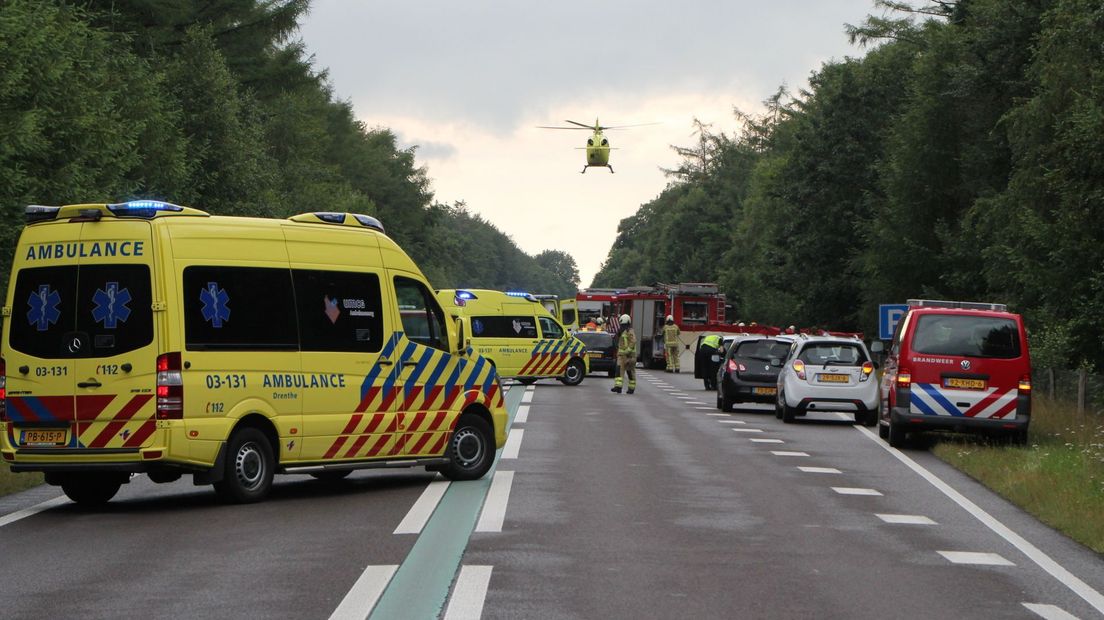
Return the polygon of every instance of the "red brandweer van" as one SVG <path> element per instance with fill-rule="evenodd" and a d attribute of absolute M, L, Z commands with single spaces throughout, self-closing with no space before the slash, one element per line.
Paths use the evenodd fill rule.
<path fill-rule="evenodd" d="M 1004 304 L 922 300 L 909 300 L 910 309 L 898 325 L 885 364 L 881 387 L 881 406 L 879 434 L 894 447 L 902 447 L 908 433 L 932 430 L 1002 434 L 1017 444 L 1026 443 L 1031 407 L 1031 368 L 1025 329 L 1020 315 L 1007 312 Z"/>

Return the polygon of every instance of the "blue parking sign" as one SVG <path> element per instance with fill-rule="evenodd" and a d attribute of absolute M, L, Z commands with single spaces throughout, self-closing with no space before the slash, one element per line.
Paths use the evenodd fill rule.
<path fill-rule="evenodd" d="M 910 307 L 906 304 L 881 304 L 879 307 L 879 340 L 891 340 L 898 323 Z"/>

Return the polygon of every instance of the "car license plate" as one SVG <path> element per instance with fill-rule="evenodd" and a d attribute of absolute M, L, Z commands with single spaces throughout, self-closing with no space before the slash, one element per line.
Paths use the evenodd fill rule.
<path fill-rule="evenodd" d="M 975 389 L 986 389 L 987 385 L 986 380 L 982 379 L 952 378 L 946 378 L 944 381 L 944 386 L 950 388 Z"/>
<path fill-rule="evenodd" d="M 846 374 L 818 374 L 817 377 L 818 382 L 827 383 L 848 383 L 850 380 L 850 376 Z"/>
<path fill-rule="evenodd" d="M 757 387 L 753 389 L 753 394 L 762 395 L 775 395 L 778 389 L 774 387 Z"/>
<path fill-rule="evenodd" d="M 20 445 L 24 446 L 65 445 L 67 441 L 67 429 L 36 429 L 34 430 L 25 430 L 21 431 Z"/>
<path fill-rule="evenodd" d="M 587 353 L 588 357 L 600 357 L 602 356 L 602 352 L 600 351 L 588 351 Z"/>

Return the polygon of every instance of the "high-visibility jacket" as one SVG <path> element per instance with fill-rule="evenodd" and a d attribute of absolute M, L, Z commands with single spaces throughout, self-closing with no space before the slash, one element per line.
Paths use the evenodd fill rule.
<path fill-rule="evenodd" d="M 666 347 L 678 346 L 679 342 L 680 330 L 678 326 L 672 323 L 663 327 L 664 341 Z"/>
<path fill-rule="evenodd" d="M 618 355 L 623 356 L 632 357 L 636 357 L 636 337 L 632 327 L 627 327 L 622 329 L 618 336 Z"/>
<path fill-rule="evenodd" d="M 722 339 L 719 335 L 710 335 L 703 338 L 702 342 L 702 346 L 709 346 L 715 349 L 719 347 L 721 343 Z"/>

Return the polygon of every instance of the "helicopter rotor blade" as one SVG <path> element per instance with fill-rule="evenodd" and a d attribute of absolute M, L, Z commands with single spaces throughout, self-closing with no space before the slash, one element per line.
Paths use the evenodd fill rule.
<path fill-rule="evenodd" d="M 575 127 L 551 126 L 537 126 L 537 128 L 553 129 L 574 130 L 581 130 L 585 128 Z M 584 129 L 594 130 L 591 126 Z"/>
<path fill-rule="evenodd" d="M 597 127 L 570 120 L 565 120 L 565 122 L 575 125 L 581 128 L 590 129 L 588 130 L 593 130 Z"/>

